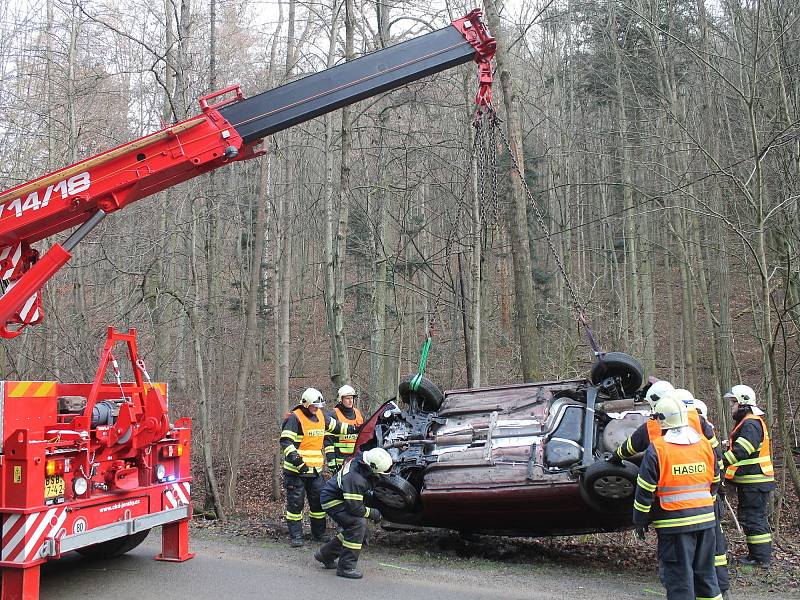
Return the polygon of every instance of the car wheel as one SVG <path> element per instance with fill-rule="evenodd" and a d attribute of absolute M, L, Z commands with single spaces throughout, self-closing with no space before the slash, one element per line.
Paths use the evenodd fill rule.
<path fill-rule="evenodd" d="M 81 548 L 76 549 L 77 552 L 86 558 L 95 560 L 111 558 L 122 555 L 137 547 L 146 539 L 150 532 L 150 528 L 139 532 Z"/>
<path fill-rule="evenodd" d="M 416 374 L 406 376 L 400 383 L 398 389 L 401 399 L 406 403 L 411 404 L 412 394 L 416 394 L 416 402 L 419 409 L 425 412 L 435 412 L 439 410 L 444 400 L 444 395 L 437 385 L 427 378 L 422 377 L 419 388 L 415 393 L 411 388 L 411 382 L 416 376 Z"/>
<path fill-rule="evenodd" d="M 639 390 L 644 380 L 645 373 L 643 367 L 639 361 L 633 357 L 623 352 L 608 352 L 592 366 L 591 373 L 591 380 L 593 384 L 597 385 L 609 377 L 618 377 L 621 381 L 622 387 L 626 394 L 632 394 Z"/>
<path fill-rule="evenodd" d="M 638 474 L 638 467 L 628 462 L 618 465 L 601 460 L 591 464 L 581 478 L 579 487 L 581 495 L 586 504 L 598 512 L 615 513 L 625 512 L 630 510 L 636 487 L 636 481 Z"/>
<path fill-rule="evenodd" d="M 397 474 L 389 474 L 391 475 L 381 477 L 375 485 L 373 491 L 373 498 L 377 500 L 380 504 L 394 511 L 402 512 L 415 510 L 418 502 L 419 494 L 414 486 Z"/>

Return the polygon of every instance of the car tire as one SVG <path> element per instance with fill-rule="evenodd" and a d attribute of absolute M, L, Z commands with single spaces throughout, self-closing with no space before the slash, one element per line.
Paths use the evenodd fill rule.
<path fill-rule="evenodd" d="M 136 533 L 76 549 L 79 554 L 86 558 L 93 560 L 105 559 L 120 556 L 132 550 L 141 544 L 147 537 L 152 530 L 148 529 Z"/>
<path fill-rule="evenodd" d="M 591 372 L 591 380 L 593 384 L 598 385 L 607 378 L 612 377 L 616 377 L 620 379 L 624 392 L 629 395 L 634 393 L 639 390 L 645 378 L 645 372 L 641 363 L 633 357 L 623 352 L 608 352 L 602 356 L 602 360 L 598 360 L 592 367 Z"/>
<path fill-rule="evenodd" d="M 620 464 L 599 460 L 588 467 L 580 479 L 579 486 L 581 497 L 588 506 L 597 512 L 608 513 L 621 513 L 631 511 L 639 468 L 628 462 Z"/>
<path fill-rule="evenodd" d="M 402 513 L 415 510 L 417 507 L 419 499 L 419 495 L 415 487 L 399 475 L 395 474 L 391 474 L 379 478 L 373 489 L 373 499 L 378 502 L 382 511 L 384 508 L 388 509 L 393 513 Z"/>
<path fill-rule="evenodd" d="M 444 400 L 444 395 L 438 386 L 426 377 L 422 377 L 419 388 L 415 393 L 411 388 L 411 381 L 416 377 L 416 373 L 405 377 L 399 384 L 398 391 L 401 398 L 406 403 L 411 404 L 411 398 L 412 394 L 416 394 L 417 407 L 424 412 L 435 412 L 439 410 Z"/>

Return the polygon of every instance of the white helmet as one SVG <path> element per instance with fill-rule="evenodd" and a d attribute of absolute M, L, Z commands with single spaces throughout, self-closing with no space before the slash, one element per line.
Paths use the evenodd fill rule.
<path fill-rule="evenodd" d="M 675 399 L 681 401 L 688 407 L 693 407 L 695 399 L 693 395 L 689 390 L 683 388 L 675 389 L 671 395 Z"/>
<path fill-rule="evenodd" d="M 665 380 L 658 380 L 651 385 L 646 394 L 645 399 L 653 411 L 655 408 L 655 404 L 669 393 L 674 390 L 674 388 L 671 383 Z"/>
<path fill-rule="evenodd" d="M 734 386 L 725 394 L 724 398 L 734 398 L 740 405 L 747 406 L 756 406 L 756 398 L 754 390 L 750 387 L 745 385 L 740 384 Z"/>
<path fill-rule="evenodd" d="M 683 402 L 671 395 L 669 395 L 657 402 L 654 411 L 663 429 L 673 429 L 686 426 L 688 425 L 688 416 L 687 407 Z"/>
<path fill-rule="evenodd" d="M 353 387 L 349 385 L 344 385 L 339 388 L 337 395 L 337 401 L 340 402 L 342 401 L 342 397 L 346 396 L 350 396 L 355 397 L 358 395 Z"/>
<path fill-rule="evenodd" d="M 314 388 L 307 388 L 303 393 L 301 397 L 301 403 L 304 405 L 310 405 L 314 406 L 318 408 L 322 408 L 325 406 L 325 402 L 322 393 L 318 390 Z"/>
<path fill-rule="evenodd" d="M 698 411 L 700 415 L 707 419 L 708 417 L 708 411 L 706 403 L 703 401 L 695 398 L 693 402 L 694 408 Z"/>
<path fill-rule="evenodd" d="M 364 452 L 362 458 L 363 462 L 369 466 L 375 474 L 385 474 L 391 469 L 393 462 L 391 455 L 384 448 L 374 448 Z"/>

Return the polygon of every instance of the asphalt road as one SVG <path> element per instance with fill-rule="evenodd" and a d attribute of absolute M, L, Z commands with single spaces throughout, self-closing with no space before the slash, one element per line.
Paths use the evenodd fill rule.
<path fill-rule="evenodd" d="M 158 553 L 160 536 L 153 534 L 144 544 L 124 557 L 102 561 L 90 561 L 71 555 L 44 566 L 41 579 L 41 600 L 84 600 L 91 598 L 122 600 L 249 600 L 346 598 L 350 600 L 387 600 L 572 599 L 620 600 L 630 598 L 664 598 L 664 591 L 651 575 L 600 573 L 552 566 L 508 564 L 484 560 L 446 560 L 436 565 L 418 555 L 365 550 L 361 563 L 366 577 L 359 581 L 344 580 L 321 568 L 311 557 L 315 544 L 296 551 L 283 543 L 239 538 L 196 537 L 191 541 L 196 558 L 181 564 L 155 562 L 152 557 Z"/>

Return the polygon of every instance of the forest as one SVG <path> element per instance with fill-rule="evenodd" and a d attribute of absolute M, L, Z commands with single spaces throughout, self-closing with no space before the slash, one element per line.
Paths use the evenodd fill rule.
<path fill-rule="evenodd" d="M 195 419 L 196 487 L 219 517 L 242 510 L 252 477 L 270 483 L 275 498 L 280 490 L 276 437 L 283 417 L 307 386 L 318 387 L 332 401 L 340 384 L 353 384 L 366 411 L 396 394 L 398 380 L 417 369 L 422 343 L 433 334 L 426 375 L 446 389 L 585 376 L 595 358 L 578 316 L 583 314 L 602 350 L 624 351 L 639 358 L 650 374 L 687 388 L 706 401 L 722 438 L 731 426 L 722 394 L 737 382 L 753 386 L 772 426 L 779 486 L 777 509 L 794 515 L 800 487 L 797 465 L 800 350 L 800 4 L 776 0 L 484 0 L 485 20 L 498 43 L 493 100 L 498 118 L 475 119 L 476 66 L 467 64 L 267 137 L 264 155 L 173 187 L 112 216 L 81 245 L 74 258 L 45 288 L 45 322 L 0 345 L 0 379 L 91 381 L 107 326 L 138 329 L 141 351 L 154 378 L 169 383 L 171 413 Z M 455 2 L 327 0 L 163 0 L 4 0 L 0 5 L 0 183 L 4 190 L 198 113 L 197 97 L 238 82 L 248 96 L 448 24 L 476 6 Z"/>

